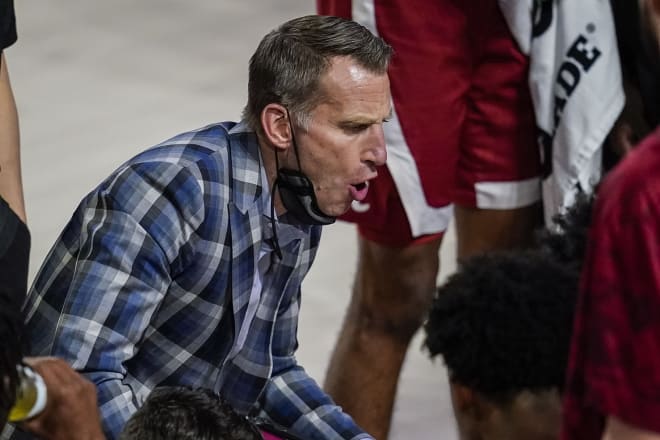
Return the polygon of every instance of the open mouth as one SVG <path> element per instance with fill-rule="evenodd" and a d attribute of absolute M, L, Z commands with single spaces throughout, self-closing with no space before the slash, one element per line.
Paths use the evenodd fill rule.
<path fill-rule="evenodd" d="M 351 195 L 353 199 L 358 201 L 362 201 L 366 198 L 368 191 L 368 183 L 367 181 L 359 183 L 350 185 L 350 189 Z"/>

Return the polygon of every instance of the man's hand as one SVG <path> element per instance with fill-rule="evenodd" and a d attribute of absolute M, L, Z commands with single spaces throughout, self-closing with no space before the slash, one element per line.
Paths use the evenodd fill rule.
<path fill-rule="evenodd" d="M 101 440 L 105 439 L 101 428 L 95 386 L 76 372 L 63 360 L 51 357 L 25 358 L 25 362 L 41 375 L 46 385 L 47 391 L 47 401 L 45 409 L 37 416 L 20 424 L 23 428 L 40 437 L 49 440 Z"/>

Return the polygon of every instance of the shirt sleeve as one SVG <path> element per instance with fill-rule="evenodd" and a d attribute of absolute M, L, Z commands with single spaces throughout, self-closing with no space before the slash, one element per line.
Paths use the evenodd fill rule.
<path fill-rule="evenodd" d="M 116 438 L 138 403 L 133 389 L 125 382 L 127 371 L 125 364 L 139 348 L 140 342 L 176 273 L 173 262 L 181 259 L 182 243 L 187 243 L 191 232 L 195 227 L 196 211 L 201 205 L 201 189 L 191 174 L 177 166 L 166 164 L 141 164 L 127 168 L 112 178 L 80 208 L 79 246 L 72 281 L 63 303 L 51 354 L 69 360 L 74 368 L 96 383 L 103 428 L 109 438 Z"/>
<path fill-rule="evenodd" d="M 289 304 L 281 310 L 277 318 L 272 348 L 273 360 L 273 372 L 261 400 L 262 417 L 272 420 L 276 424 L 286 427 L 295 435 L 308 440 L 346 439 L 372 439 L 372 437 L 359 428 L 350 416 L 342 411 L 306 372 L 296 361 L 295 354 L 297 347 L 297 329 L 300 295 L 300 290 Z"/>

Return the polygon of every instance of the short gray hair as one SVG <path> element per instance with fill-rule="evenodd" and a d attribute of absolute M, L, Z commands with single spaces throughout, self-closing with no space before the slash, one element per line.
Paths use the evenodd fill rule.
<path fill-rule="evenodd" d="M 248 100 L 242 116 L 255 131 L 261 132 L 260 115 L 262 111 L 268 104 L 277 103 L 287 108 L 298 126 L 307 127 L 311 111 L 325 98 L 319 87 L 320 78 L 328 70 L 332 57 L 348 56 L 370 72 L 381 74 L 386 73 L 392 52 L 391 46 L 361 25 L 349 20 L 329 16 L 309 15 L 288 21 L 265 36 L 250 59 L 249 67 Z"/>

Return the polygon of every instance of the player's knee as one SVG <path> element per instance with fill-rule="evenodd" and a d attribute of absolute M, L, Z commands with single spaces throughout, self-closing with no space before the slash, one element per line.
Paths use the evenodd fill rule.
<path fill-rule="evenodd" d="M 363 243 L 361 264 L 356 281 L 352 309 L 354 322 L 366 335 L 379 336 L 398 339 L 407 343 L 424 321 L 430 307 L 434 293 L 438 267 L 438 241 L 424 245 L 408 247 L 396 250 L 369 243 Z"/>
<path fill-rule="evenodd" d="M 430 292 L 414 292 L 409 291 L 399 297 L 397 302 L 387 301 L 380 302 L 376 300 L 368 304 L 362 304 L 357 318 L 359 326 L 368 334 L 378 334 L 407 343 L 422 324 L 428 312 L 432 296 L 432 288 Z"/>

